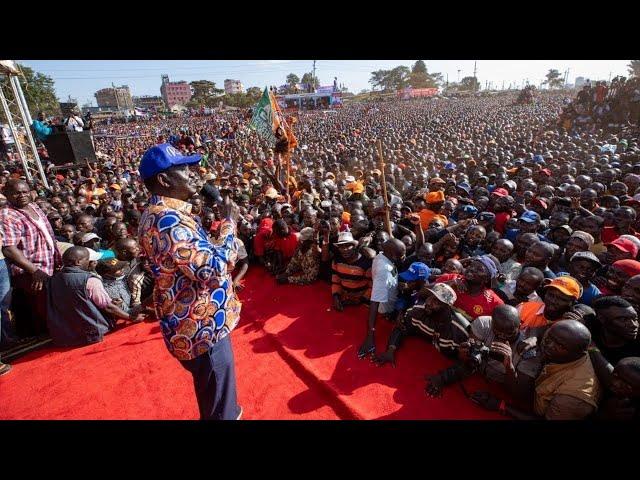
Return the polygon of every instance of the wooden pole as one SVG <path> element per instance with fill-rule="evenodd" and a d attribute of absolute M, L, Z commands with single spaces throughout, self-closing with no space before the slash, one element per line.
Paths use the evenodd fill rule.
<path fill-rule="evenodd" d="M 287 149 L 287 153 L 285 154 L 286 168 L 286 193 L 287 203 L 291 204 L 290 187 L 290 173 L 291 155 L 291 151 Z"/>
<path fill-rule="evenodd" d="M 381 172 L 382 193 L 383 197 L 384 206 L 385 214 L 384 220 L 386 229 L 391 238 L 393 237 L 390 220 L 390 212 L 388 203 L 384 163 L 381 140 L 377 139 L 377 146 L 379 158 L 379 168 Z"/>

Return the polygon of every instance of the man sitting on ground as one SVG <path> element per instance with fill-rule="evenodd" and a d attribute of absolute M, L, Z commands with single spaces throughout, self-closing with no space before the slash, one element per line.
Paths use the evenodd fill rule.
<path fill-rule="evenodd" d="M 110 329 L 111 322 L 104 316 L 107 314 L 119 318 L 130 320 L 131 316 L 113 303 L 99 278 L 93 274 L 87 271 L 90 260 L 89 250 L 84 247 L 74 246 L 65 251 L 63 258 L 63 267 L 61 271 L 55 273 L 48 283 L 47 290 L 47 323 L 54 345 L 63 347 L 88 345 L 102 341 L 104 336 Z M 144 318 L 135 318 L 138 322 Z"/>

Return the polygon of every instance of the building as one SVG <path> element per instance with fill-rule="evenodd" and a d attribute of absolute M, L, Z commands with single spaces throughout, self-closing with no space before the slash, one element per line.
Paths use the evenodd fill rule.
<path fill-rule="evenodd" d="M 160 110 L 164 110 L 165 109 L 163 98 L 160 96 L 148 96 L 143 96 L 133 97 L 134 106 L 143 109 Z"/>
<path fill-rule="evenodd" d="M 192 98 L 193 92 L 191 87 L 188 82 L 184 81 L 175 82 L 171 82 L 168 75 L 162 75 L 162 83 L 160 89 L 162 97 L 167 108 L 170 109 L 177 105 L 183 106 Z"/>
<path fill-rule="evenodd" d="M 99 107 L 110 108 L 118 110 L 127 109 L 132 109 L 134 106 L 130 91 L 128 86 L 124 85 L 119 87 L 112 86 L 112 87 L 101 89 L 95 93 L 96 100 Z"/>
<path fill-rule="evenodd" d="M 224 82 L 224 89 L 226 94 L 233 94 L 244 93 L 244 88 L 242 84 L 239 80 L 226 79 Z"/>
<path fill-rule="evenodd" d="M 582 88 L 586 83 L 586 79 L 583 77 L 576 77 L 575 82 L 575 88 Z"/>

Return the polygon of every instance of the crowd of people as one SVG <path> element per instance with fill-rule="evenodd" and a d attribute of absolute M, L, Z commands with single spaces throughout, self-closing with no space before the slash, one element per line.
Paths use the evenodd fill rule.
<path fill-rule="evenodd" d="M 316 285 L 327 290 L 327 305 L 342 313 L 364 303 L 370 309 L 357 344 L 358 356 L 380 366 L 412 361 L 396 354 L 406 336 L 418 336 L 454 361 L 449 369 L 429 373 L 424 391 L 436 397 L 472 374 L 502 386 L 500 398 L 484 390 L 470 393 L 471 402 L 516 418 L 577 419 L 633 419 L 640 415 L 640 344 L 637 336 L 640 296 L 640 152 L 638 124 L 627 116 L 603 127 L 595 112 L 603 102 L 579 95 L 570 108 L 589 108 L 588 118 L 566 125 L 568 97 L 563 92 L 537 92 L 534 101 L 518 106 L 516 94 L 444 100 L 427 99 L 348 105 L 336 112 L 304 112 L 294 126 L 299 145 L 293 153 L 288 181 L 280 155 L 251 129 L 246 111 L 93 126 L 98 162 L 70 169 L 47 169 L 52 190 L 25 181 L 18 162 L 1 165 L 0 228 L 4 261 L 0 262 L 0 298 L 2 302 L 2 344 L 7 345 L 38 335 L 49 335 L 57 346 L 78 346 L 100 341 L 108 332 L 127 324 L 175 314 L 195 299 L 170 297 L 174 286 L 168 272 L 184 267 L 179 263 L 154 264 L 148 252 L 168 249 L 181 239 L 165 237 L 159 220 L 151 233 L 141 213 L 167 207 L 151 194 L 139 170 L 141 158 L 151 146 L 169 144 L 184 155 L 199 154 L 203 157 L 191 170 L 197 189 L 183 213 L 205 231 L 214 245 L 224 245 L 238 254 L 231 267 L 233 290 L 241 295 L 248 268 L 264 268 L 273 274 L 275 284 Z M 197 326 L 160 324 L 172 332 L 171 352 L 187 362 L 196 354 Z M 222 197 L 231 198 L 238 207 L 237 234 L 231 238 Z M 385 351 L 376 351 L 376 324 L 389 321 L 393 326 Z M 383 167 L 376 149 L 376 140 L 382 141 Z"/>

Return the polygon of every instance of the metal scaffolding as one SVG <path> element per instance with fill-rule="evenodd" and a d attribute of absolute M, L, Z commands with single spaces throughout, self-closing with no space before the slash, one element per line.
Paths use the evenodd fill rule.
<path fill-rule="evenodd" d="M 2 60 L 0 64 L 0 103 L 15 143 L 15 148 L 24 170 L 25 176 L 29 182 L 33 182 L 34 178 L 39 178 L 46 188 L 50 189 L 49 184 L 41 162 L 31 130 L 32 120 L 19 80 L 20 71 L 12 60 Z"/>

